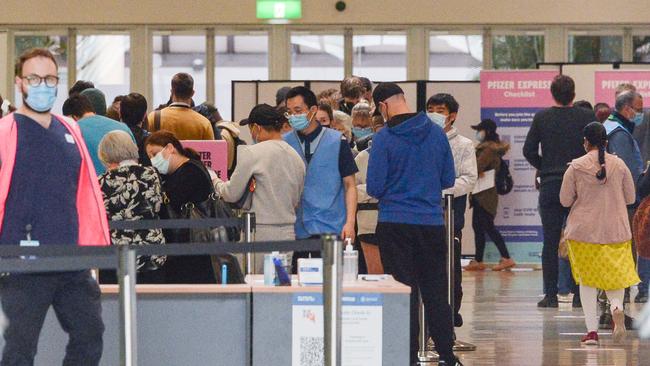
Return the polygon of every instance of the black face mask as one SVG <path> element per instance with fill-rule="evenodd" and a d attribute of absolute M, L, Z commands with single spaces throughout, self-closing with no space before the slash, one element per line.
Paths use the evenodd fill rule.
<path fill-rule="evenodd" d="M 349 102 L 345 102 L 340 108 L 342 112 L 344 112 L 349 115 L 350 115 L 352 110 L 355 105 L 355 103 Z"/>

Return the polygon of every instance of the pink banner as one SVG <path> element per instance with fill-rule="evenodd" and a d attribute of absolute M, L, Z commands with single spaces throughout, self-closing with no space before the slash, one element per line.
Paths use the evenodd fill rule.
<path fill-rule="evenodd" d="M 481 108 L 524 108 L 549 107 L 555 104 L 550 93 L 550 86 L 553 79 L 558 73 L 555 71 L 482 71 L 480 76 L 481 84 Z"/>
<path fill-rule="evenodd" d="M 607 103 L 610 107 L 614 107 L 615 101 L 615 90 L 619 84 L 628 83 L 634 85 L 642 96 L 645 99 L 650 97 L 650 71 L 595 71 L 595 103 Z"/>
<path fill-rule="evenodd" d="M 181 142 L 184 147 L 190 148 L 198 152 L 201 156 L 201 160 L 206 167 L 215 171 L 218 177 L 223 180 L 227 180 L 228 178 L 227 172 L 228 162 L 228 149 L 227 142 L 222 140 L 216 141 L 185 140 Z"/>

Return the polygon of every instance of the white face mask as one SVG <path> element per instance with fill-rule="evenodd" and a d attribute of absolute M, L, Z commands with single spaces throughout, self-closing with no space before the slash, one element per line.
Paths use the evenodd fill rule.
<path fill-rule="evenodd" d="M 428 112 L 427 115 L 431 121 L 439 126 L 444 129 L 445 127 L 447 117 L 444 115 L 439 113 L 433 112 Z"/>
<path fill-rule="evenodd" d="M 164 149 L 160 151 L 151 159 L 152 166 L 158 170 L 160 174 L 166 175 L 169 171 L 170 160 L 165 158 L 164 159 L 163 152 Z"/>

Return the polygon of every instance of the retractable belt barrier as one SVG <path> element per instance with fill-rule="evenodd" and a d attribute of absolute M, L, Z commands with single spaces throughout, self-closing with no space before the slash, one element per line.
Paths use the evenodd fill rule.
<path fill-rule="evenodd" d="M 211 255 L 229 253 L 243 253 L 285 251 L 322 251 L 324 267 L 322 292 L 324 303 L 324 352 L 325 366 L 341 366 L 341 316 L 342 282 L 342 241 L 335 235 L 326 235 L 320 239 L 268 242 L 253 242 L 255 227 L 255 215 L 247 212 L 241 218 L 120 221 L 110 222 L 110 228 L 116 230 L 175 229 L 192 229 L 222 227 L 236 227 L 243 229 L 246 242 L 194 243 L 178 243 L 159 245 L 145 245 L 95 246 L 90 243 L 84 246 L 72 245 L 48 245 L 36 247 L 21 247 L 17 245 L 0 245 L 0 273 L 28 273 L 85 270 L 86 269 L 118 269 L 120 314 L 120 352 L 121 366 L 137 366 L 136 288 L 136 255 Z"/>

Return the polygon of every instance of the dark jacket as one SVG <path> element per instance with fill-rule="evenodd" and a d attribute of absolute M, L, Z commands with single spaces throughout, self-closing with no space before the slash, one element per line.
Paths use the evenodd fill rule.
<path fill-rule="evenodd" d="M 454 162 L 447 136 L 441 128 L 431 122 L 424 112 L 416 115 L 400 115 L 394 117 L 388 122 L 389 128 L 385 128 L 374 135 L 369 161 L 367 179 L 367 193 L 379 200 L 379 222 L 386 222 L 419 225 L 444 225 L 441 203 L 442 199 L 442 190 L 454 186 L 455 180 Z"/>
<path fill-rule="evenodd" d="M 539 170 L 542 183 L 549 180 L 561 180 L 567 168 L 567 164 L 585 154 L 583 146 L 583 130 L 586 125 L 596 120 L 594 112 L 580 107 L 551 107 L 538 112 L 534 118 L 523 148 L 523 154 L 529 163 L 535 168 Z M 538 150 L 541 144 L 541 156 Z"/>
<path fill-rule="evenodd" d="M 634 130 L 633 135 L 638 144 L 641 154 L 644 163 L 645 162 L 650 161 L 650 112 L 645 112 L 644 114 L 643 123 L 637 126 Z"/>
<path fill-rule="evenodd" d="M 505 143 L 491 141 L 487 141 L 480 144 L 476 147 L 477 169 L 480 179 L 485 172 L 491 170 L 495 170 L 495 177 L 500 168 L 501 158 L 507 153 L 510 148 L 509 144 Z M 478 204 L 495 218 L 498 206 L 498 194 L 495 186 L 487 190 L 472 195 L 472 205 Z"/>
<path fill-rule="evenodd" d="M 623 160 L 632 174 L 633 179 L 636 184 L 643 170 L 643 162 L 637 142 L 633 137 L 630 129 L 635 127 L 632 123 L 615 111 L 603 124 L 606 129 L 608 136 L 608 152 L 616 155 Z"/>

